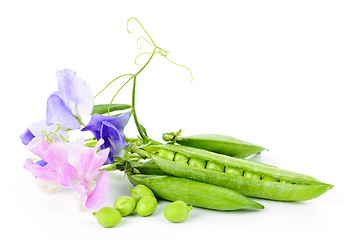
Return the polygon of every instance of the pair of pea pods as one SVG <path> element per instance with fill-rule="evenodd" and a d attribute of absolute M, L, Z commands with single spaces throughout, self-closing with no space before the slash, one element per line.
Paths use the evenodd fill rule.
<path fill-rule="evenodd" d="M 243 159 L 251 155 L 259 153 L 266 148 L 230 137 L 219 135 L 198 135 L 175 140 L 178 144 L 149 145 L 143 148 L 152 160 L 143 170 L 139 165 L 140 172 L 146 174 L 139 174 L 129 175 L 129 180 L 134 184 L 144 184 L 151 188 L 157 196 L 170 200 L 182 200 L 194 206 L 220 210 L 232 210 L 246 208 L 263 209 L 262 205 L 246 197 L 252 197 L 282 201 L 304 201 L 318 197 L 334 186 L 324 183 L 310 176 Z"/>

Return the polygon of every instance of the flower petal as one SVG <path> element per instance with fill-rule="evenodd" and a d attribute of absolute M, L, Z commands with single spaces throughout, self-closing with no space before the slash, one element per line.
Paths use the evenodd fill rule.
<path fill-rule="evenodd" d="M 31 131 L 30 131 L 28 127 L 22 134 L 20 137 L 22 141 L 23 144 L 26 145 L 35 137 Z"/>
<path fill-rule="evenodd" d="M 35 163 L 36 165 L 40 165 L 42 167 L 46 166 L 48 163 L 45 161 L 41 159 L 41 160 L 36 161 Z"/>
<path fill-rule="evenodd" d="M 64 100 L 60 97 L 58 92 L 54 92 L 56 93 L 51 94 L 48 99 L 47 102 L 47 111 L 46 115 L 47 117 L 46 122 L 48 125 L 53 124 L 59 124 L 59 125 L 68 129 L 79 129 L 81 126 L 79 122 L 74 116 L 72 113 L 70 108 L 65 104 Z"/>
<path fill-rule="evenodd" d="M 106 136 L 110 136 L 110 138 L 120 139 L 121 135 L 119 131 L 113 124 L 108 121 L 102 121 L 102 127 L 101 125 L 100 135 L 101 137 Z"/>
<path fill-rule="evenodd" d="M 70 164 L 66 163 L 59 168 L 58 173 L 58 177 L 57 182 L 61 185 L 65 187 L 70 187 L 77 178 L 77 173 L 76 169 Z"/>
<path fill-rule="evenodd" d="M 95 209 L 101 206 L 105 201 L 107 197 L 109 190 L 109 178 L 107 170 L 103 170 L 97 174 L 97 182 L 94 190 L 89 194 L 87 199 L 85 203 L 85 207 L 92 209 Z"/>
<path fill-rule="evenodd" d="M 46 140 L 39 136 L 40 137 L 35 137 L 28 143 L 27 148 L 27 149 L 46 161 L 48 161 L 45 159 L 48 159 L 48 149 L 50 146 L 46 141 Z"/>
<path fill-rule="evenodd" d="M 67 106 L 70 107 L 71 111 L 74 115 L 79 117 L 82 115 L 90 115 L 93 109 L 94 101 L 93 95 L 90 88 L 83 79 L 77 76 L 75 72 L 69 69 L 65 69 L 58 72 L 57 71 L 58 85 L 60 95 L 64 100 Z"/>
<path fill-rule="evenodd" d="M 39 165 L 34 164 L 31 159 L 27 159 L 24 163 L 24 168 L 28 170 L 36 177 L 44 180 L 51 181 L 56 181 L 57 177 L 57 174 L 55 170 L 50 167 L 46 166 L 43 167 Z"/>
<path fill-rule="evenodd" d="M 101 137 L 104 139 L 104 143 L 100 147 L 101 150 L 108 148 L 110 148 L 110 152 L 106 161 L 105 164 L 113 163 L 113 156 L 123 156 L 124 152 L 123 147 L 128 146 L 123 136 L 124 132 L 124 128 L 127 122 L 129 117 L 129 112 L 123 114 L 119 117 L 105 116 L 98 114 L 93 114 L 90 121 L 88 125 L 80 131 L 84 131 L 88 130 L 92 132 L 98 141 Z"/>
<path fill-rule="evenodd" d="M 52 137 L 52 141 L 62 141 L 62 138 L 68 139 L 68 135 L 67 132 L 61 129 L 57 129 L 60 127 L 57 125 L 48 125 L 46 124 L 46 120 L 41 120 L 30 125 L 24 132 L 20 137 L 23 143 L 23 144 L 27 145 L 33 138 L 39 136 L 43 136 L 45 132 L 51 139 Z"/>
<path fill-rule="evenodd" d="M 23 166 L 26 170 L 30 170 L 31 168 L 34 164 L 35 163 L 31 160 L 33 159 L 27 158 L 29 159 L 26 159 Z"/>
<path fill-rule="evenodd" d="M 88 166 L 86 177 L 85 179 L 88 181 L 90 181 L 95 178 L 98 172 L 101 167 L 106 161 L 108 157 L 110 150 L 111 149 L 107 148 L 105 149 L 94 153 L 94 154 Z"/>
<path fill-rule="evenodd" d="M 123 136 L 124 134 L 124 129 L 129 118 L 129 112 L 126 112 L 124 113 L 118 117 L 115 118 L 111 120 L 111 122 L 119 131 Z"/>

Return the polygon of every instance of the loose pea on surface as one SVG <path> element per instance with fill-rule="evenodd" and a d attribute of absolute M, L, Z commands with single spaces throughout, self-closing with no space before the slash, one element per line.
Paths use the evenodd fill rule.
<path fill-rule="evenodd" d="M 110 207 L 102 207 L 98 212 L 94 212 L 93 215 L 96 217 L 99 224 L 104 227 L 109 228 L 113 227 L 119 224 L 121 220 L 121 216 L 120 212 Z"/>
<path fill-rule="evenodd" d="M 148 216 L 154 213 L 157 208 L 157 201 L 155 197 L 151 196 L 145 196 L 141 198 L 137 204 L 136 208 L 136 212 L 140 215 L 146 217 L 144 216 Z"/>
<path fill-rule="evenodd" d="M 144 185 L 136 185 L 133 190 L 128 189 L 130 191 L 132 196 L 136 201 L 137 203 L 142 197 L 146 196 L 150 196 L 154 197 L 154 196 L 153 192 L 149 188 Z"/>
<path fill-rule="evenodd" d="M 167 220 L 171 222 L 178 223 L 185 221 L 188 217 L 189 213 L 192 209 L 192 207 L 187 205 L 185 202 L 179 200 L 170 204 L 166 207 L 164 211 L 164 215 Z"/>
<path fill-rule="evenodd" d="M 137 202 L 135 198 L 128 196 L 121 196 L 115 200 L 114 205 L 113 207 L 121 213 L 122 217 L 130 215 L 135 209 L 136 205 Z"/>

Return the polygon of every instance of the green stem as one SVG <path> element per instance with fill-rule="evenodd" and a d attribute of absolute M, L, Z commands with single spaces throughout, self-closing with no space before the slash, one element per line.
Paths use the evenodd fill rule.
<path fill-rule="evenodd" d="M 117 170 L 113 168 L 112 165 L 105 165 L 104 167 L 100 168 L 101 169 L 98 171 L 104 170 L 109 171 L 113 171 Z"/>
<path fill-rule="evenodd" d="M 154 49 L 150 56 L 148 60 L 136 74 L 125 74 L 118 77 L 113 80 L 102 90 L 98 93 L 95 97 L 97 96 L 116 80 L 121 77 L 126 76 L 131 76 L 118 90 L 113 97 L 109 105 L 108 111 L 108 115 L 110 115 L 110 107 L 114 100 L 117 95 L 124 86 L 131 80 L 133 80 L 132 103 L 132 110 L 131 112 L 133 113 L 134 117 L 135 124 L 140 135 L 140 136 L 145 143 L 148 143 L 153 140 L 148 138 L 147 134 L 145 133 L 144 129 L 139 122 L 138 119 L 135 106 L 135 96 L 136 82 L 136 78 L 146 67 L 150 62 L 155 54 L 157 54 L 156 50 L 159 50 L 159 54 L 163 56 L 169 61 L 174 64 L 174 62 L 167 58 L 167 53 L 169 52 L 157 46 L 151 37 L 143 26 L 139 21 L 139 20 L 133 17 L 131 17 L 127 22 L 127 30 L 130 34 L 129 28 L 129 24 L 130 20 L 133 20 L 137 22 L 145 33 L 149 39 L 150 41 L 143 37 L 142 38 L 148 43 L 152 46 L 154 47 Z M 188 69 L 189 70 L 191 75 L 192 75 L 190 69 L 182 65 L 178 64 L 175 63 L 177 65 Z M 149 53 L 141 53 L 139 56 L 143 54 L 151 54 Z M 137 42 L 139 44 L 139 38 Z M 135 58 L 135 64 L 136 62 L 136 58 Z"/>
<path fill-rule="evenodd" d="M 136 80 L 136 76 L 134 76 L 133 81 L 132 101 L 133 111 L 133 115 L 135 123 L 136 126 L 141 138 L 146 142 L 149 142 L 149 139 L 143 130 L 143 129 L 138 120 L 136 112 L 135 103 L 135 98 Z"/>
<path fill-rule="evenodd" d="M 131 78 L 132 80 L 134 76 L 135 75 L 131 74 L 133 76 L 130 78 L 120 87 L 111 100 L 108 108 L 108 117 L 110 114 L 110 108 L 114 100 L 117 95 L 125 85 L 129 82 L 130 82 Z"/>
<path fill-rule="evenodd" d="M 81 125 L 85 127 L 86 125 L 86 124 L 82 122 L 82 120 L 80 116 L 75 116 L 78 121 L 80 124 Z"/>
<path fill-rule="evenodd" d="M 126 76 L 133 75 L 131 74 L 124 74 L 122 75 L 117 77 L 110 82 L 100 91 L 95 95 L 94 99 L 100 94 L 109 86 L 115 81 L 120 78 Z"/>

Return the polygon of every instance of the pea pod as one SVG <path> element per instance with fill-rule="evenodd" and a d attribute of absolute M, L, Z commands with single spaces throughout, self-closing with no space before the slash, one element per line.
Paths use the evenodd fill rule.
<path fill-rule="evenodd" d="M 284 201 L 303 201 L 312 199 L 321 195 L 333 187 L 332 185 L 324 183 L 310 176 L 289 171 L 249 161 L 231 157 L 199 149 L 171 144 L 150 146 L 143 149 L 149 152 L 151 157 L 162 171 L 174 176 L 187 178 L 202 182 L 216 185 L 237 191 L 247 196 Z M 165 152 L 174 152 L 175 158 L 177 154 L 185 155 L 188 159 L 200 159 L 206 162 L 206 167 L 211 163 L 215 163 L 219 166 L 215 170 L 206 168 L 201 168 L 182 163 L 175 162 L 170 158 L 165 157 L 172 155 Z M 225 169 L 221 173 L 219 169 Z"/>
<path fill-rule="evenodd" d="M 240 158 L 245 158 L 252 155 L 262 152 L 266 148 L 247 142 L 243 141 L 233 137 L 223 135 L 215 134 L 199 134 L 201 135 L 196 135 L 185 137 L 176 137 L 175 142 L 181 145 L 186 146 L 202 149 L 217 153 Z"/>
<path fill-rule="evenodd" d="M 181 200 L 190 205 L 205 208 L 217 210 L 235 210 L 244 208 L 259 209 L 263 209 L 264 206 L 247 198 L 238 192 L 225 188 L 188 179 L 164 175 L 152 175 L 135 174 L 131 175 L 128 175 L 130 182 L 135 185 L 141 184 L 146 186 L 152 190 L 157 197 L 172 201 Z"/>
<path fill-rule="evenodd" d="M 98 105 L 94 105 L 93 111 L 92 111 L 91 115 L 96 114 L 103 114 L 108 112 L 108 109 L 110 113 L 111 112 L 119 110 L 125 110 L 131 108 L 131 105 L 125 104 L 111 104 L 110 109 L 109 108 L 109 104 L 100 104 Z"/>
<path fill-rule="evenodd" d="M 160 169 L 152 159 L 148 160 L 144 162 L 142 161 L 134 162 L 126 160 L 120 159 L 112 165 L 112 168 L 115 169 L 122 171 L 129 171 L 143 174 L 152 175 L 168 175 L 168 174 Z"/>
<path fill-rule="evenodd" d="M 139 162 L 131 163 L 131 167 L 135 168 L 137 170 L 142 174 L 153 175 L 168 175 L 168 174 L 159 168 L 156 164 L 154 160 L 149 160 L 145 162 Z"/>

